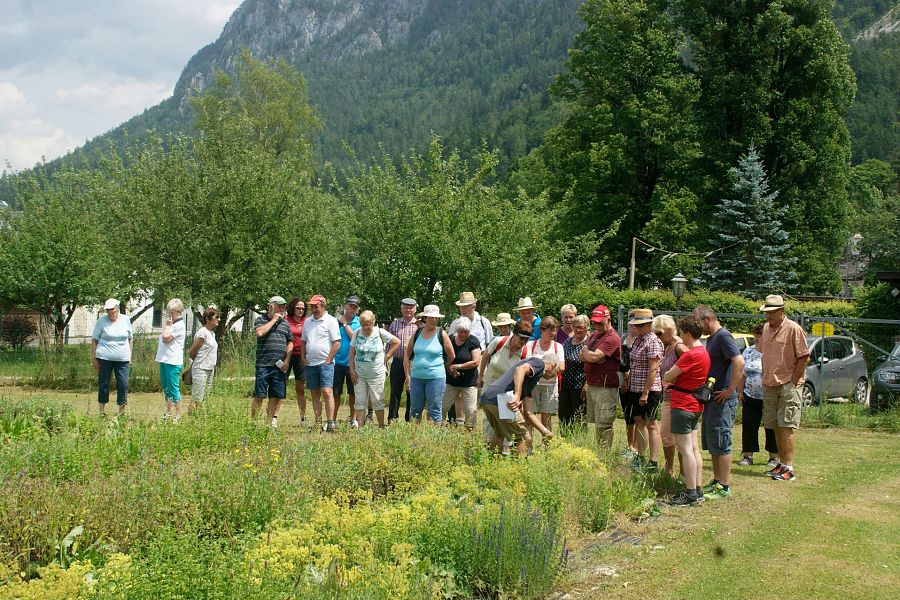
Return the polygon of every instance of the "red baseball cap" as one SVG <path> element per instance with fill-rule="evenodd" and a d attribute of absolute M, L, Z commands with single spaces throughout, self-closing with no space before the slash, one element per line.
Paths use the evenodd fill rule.
<path fill-rule="evenodd" d="M 316 304 L 327 304 L 327 301 L 325 297 L 319 294 L 314 294 L 307 303 L 311 305 Z"/>
<path fill-rule="evenodd" d="M 591 321 L 600 323 L 604 321 L 611 316 L 608 308 L 604 305 L 599 305 L 593 309 L 591 317 Z"/>

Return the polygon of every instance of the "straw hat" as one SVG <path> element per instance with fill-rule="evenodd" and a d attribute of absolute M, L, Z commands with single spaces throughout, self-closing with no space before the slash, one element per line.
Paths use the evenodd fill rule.
<path fill-rule="evenodd" d="M 538 306 L 534 305 L 530 297 L 519 298 L 518 302 L 517 311 L 525 310 L 530 309 L 536 309 Z"/>
<path fill-rule="evenodd" d="M 773 311 L 783 309 L 785 308 L 784 298 L 780 295 L 767 295 L 765 300 L 765 304 L 760 307 L 760 311 L 765 312 Z"/>
<path fill-rule="evenodd" d="M 440 311 L 439 306 L 431 304 L 433 305 L 426 305 L 422 312 L 418 313 L 418 317 L 426 318 L 429 317 L 443 318 L 444 316 Z"/>
<path fill-rule="evenodd" d="M 510 313 L 504 313 L 499 313 L 494 321 L 491 321 L 491 324 L 496 327 L 507 325 L 513 325 L 517 322 L 512 318 Z"/>
<path fill-rule="evenodd" d="M 468 291 L 465 291 L 460 294 L 460 300 L 454 303 L 457 306 L 465 306 L 475 304 L 477 300 L 472 292 Z"/>
<path fill-rule="evenodd" d="M 631 318 L 628 323 L 630 325 L 637 325 L 651 323 L 653 319 L 653 314 L 651 309 L 635 309 Z"/>

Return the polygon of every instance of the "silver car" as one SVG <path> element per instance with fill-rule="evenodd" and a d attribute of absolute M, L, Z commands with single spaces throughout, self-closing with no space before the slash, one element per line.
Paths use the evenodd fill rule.
<path fill-rule="evenodd" d="M 810 351 L 810 361 L 806 370 L 806 380 L 802 395 L 804 405 L 811 405 L 824 399 L 837 398 L 846 398 L 860 404 L 868 403 L 869 384 L 865 359 L 858 345 L 852 338 L 844 336 L 830 336 L 824 337 L 808 336 L 808 344 Z"/>

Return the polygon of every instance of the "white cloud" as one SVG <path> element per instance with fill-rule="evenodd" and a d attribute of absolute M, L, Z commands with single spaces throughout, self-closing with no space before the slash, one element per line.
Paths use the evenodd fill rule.
<path fill-rule="evenodd" d="M 0 83 L 0 112 L 10 111 L 18 108 L 24 106 L 25 102 L 25 97 L 19 89 L 14 84 L 4 81 Z"/>
<path fill-rule="evenodd" d="M 31 167 L 43 157 L 49 158 L 59 156 L 76 147 L 79 142 L 63 129 L 48 124 L 39 119 L 13 120 L 4 124 L 3 131 L 0 135 L 0 160 L 9 162 L 15 170 Z"/>
<path fill-rule="evenodd" d="M 241 0 L 94 0 L 85 3 L 68 0 L 0 0 L 0 137 L 0 165 L 7 159 L 18 169 L 29 167 L 45 155 L 49 160 L 118 125 L 169 96 L 187 60 L 205 45 L 214 41 Z"/>

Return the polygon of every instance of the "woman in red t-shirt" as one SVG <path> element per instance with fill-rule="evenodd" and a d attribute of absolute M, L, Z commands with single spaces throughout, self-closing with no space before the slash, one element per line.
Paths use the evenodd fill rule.
<path fill-rule="evenodd" d="M 703 494 L 699 485 L 702 480 L 702 460 L 697 435 L 697 428 L 703 407 L 691 394 L 673 389 L 673 385 L 683 389 L 692 390 L 705 384 L 710 369 L 710 358 L 705 347 L 701 345 L 702 327 L 700 321 L 691 314 L 680 319 L 678 326 L 684 344 L 688 349 L 664 375 L 664 384 L 671 390 L 671 428 L 680 457 L 686 487 L 685 491 L 675 496 L 669 503 L 676 506 L 694 505 L 703 501 Z"/>
<path fill-rule="evenodd" d="M 288 304 L 286 312 L 286 320 L 289 326 L 293 340 L 293 350 L 290 365 L 287 373 L 289 378 L 292 371 L 294 373 L 298 407 L 301 415 L 301 427 L 305 426 L 306 402 L 305 392 L 304 371 L 302 363 L 302 349 L 301 338 L 304 324 L 307 317 L 305 302 L 299 297 L 294 297 Z"/>

